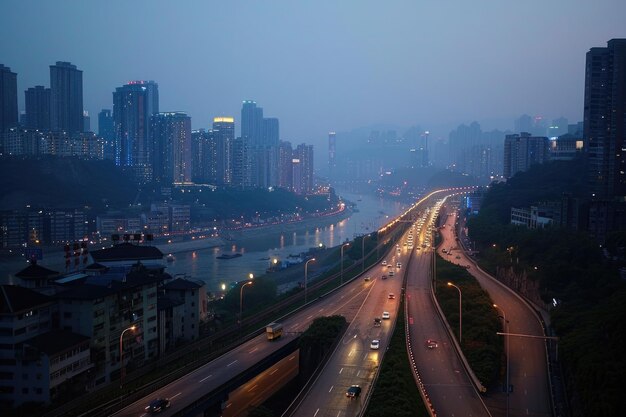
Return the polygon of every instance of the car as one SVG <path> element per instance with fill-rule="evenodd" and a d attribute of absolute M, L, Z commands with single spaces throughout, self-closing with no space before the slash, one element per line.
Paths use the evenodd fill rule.
<path fill-rule="evenodd" d="M 395 294 L 393 293 L 389 293 L 388 295 L 388 299 L 395 299 Z"/>
<path fill-rule="evenodd" d="M 387 266 L 387 261 L 385 260 L 382 261 L 382 266 Z"/>
<path fill-rule="evenodd" d="M 382 314 L 382 319 L 390 319 L 390 313 L 386 311 L 385 310 Z"/>
<path fill-rule="evenodd" d="M 382 275 L 381 279 L 384 280 L 386 280 L 388 278 L 387 275 Z"/>
<path fill-rule="evenodd" d="M 462 258 L 458 255 L 454 258 L 456 259 L 460 259 Z"/>
<path fill-rule="evenodd" d="M 369 276 L 365 276 L 364 279 L 364 281 L 370 281 L 371 279 L 371 277 Z"/>
<path fill-rule="evenodd" d="M 395 274 L 393 270 L 390 270 L 388 273 L 389 276 L 394 276 Z"/>
<path fill-rule="evenodd" d="M 346 393 L 346 397 L 352 398 L 356 398 L 360 395 L 361 391 L 361 389 L 359 385 L 352 385 L 347 389 Z"/>
<path fill-rule="evenodd" d="M 151 401 L 149 405 L 145 408 L 146 411 L 152 413 L 158 413 L 170 407 L 171 403 L 169 399 L 167 398 L 158 398 L 152 401 Z"/>
<path fill-rule="evenodd" d="M 370 348 L 374 350 L 378 350 L 380 345 L 380 341 L 376 339 L 375 339 L 371 341 Z"/>
<path fill-rule="evenodd" d="M 438 347 L 438 343 L 435 340 L 429 339 L 425 342 L 426 347 L 430 349 L 434 349 L 434 348 Z"/>
<path fill-rule="evenodd" d="M 402 267 L 402 263 L 401 262 L 397 262 L 396 266 L 397 268 L 401 268 Z"/>
<path fill-rule="evenodd" d="M 379 317 L 375 317 L 374 320 L 374 327 L 380 327 L 381 325 L 381 318 Z"/>

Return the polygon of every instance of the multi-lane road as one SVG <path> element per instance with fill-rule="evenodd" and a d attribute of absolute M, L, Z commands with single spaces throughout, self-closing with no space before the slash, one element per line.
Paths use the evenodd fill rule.
<path fill-rule="evenodd" d="M 490 401 L 491 414 L 474 387 L 459 358 L 444 324 L 438 316 L 431 293 L 432 248 L 421 245 L 430 238 L 430 230 L 435 213 L 431 212 L 412 233 L 416 248 L 406 245 L 408 230 L 386 257 L 387 265 L 377 265 L 355 280 L 283 321 L 285 332 L 281 339 L 270 343 L 263 334 L 153 393 L 150 398 L 165 397 L 172 399 L 172 406 L 160 415 L 172 415 L 252 366 L 259 360 L 295 338 L 295 333 L 305 331 L 314 318 L 325 315 L 342 314 L 350 324 L 340 343 L 292 415 L 317 417 L 328 416 L 338 417 L 359 415 L 363 412 L 389 340 L 397 316 L 403 281 L 406 273 L 407 319 L 413 357 L 426 391 L 437 415 L 462 416 L 477 416 L 504 415 L 505 403 Z M 549 390 L 547 385 L 543 341 L 528 339 L 510 339 L 511 383 L 514 389 L 509 398 L 510 416 L 550 416 Z M 542 336 L 541 325 L 521 300 L 473 266 L 470 270 L 506 314 L 510 332 Z M 230 394 L 229 400 L 224 405 L 224 415 L 238 415 L 251 404 L 257 404 L 271 393 L 267 384 L 281 384 L 296 372 L 292 361 L 287 358 Z M 444 243 L 439 248 L 453 248 L 453 255 L 442 255 L 463 266 L 471 263 L 457 248 L 453 232 L 454 216 L 449 216 L 443 232 Z M 117 412 L 115 416 L 144 416 L 148 397 Z M 346 389 L 354 384 L 361 386 L 361 395 L 355 399 L 346 398 Z M 389 313 L 390 319 L 382 320 L 381 326 L 374 326 L 374 317 L 383 317 L 383 312 Z M 426 347 L 426 339 L 436 340 L 437 347 Z M 381 341 L 378 349 L 372 349 L 371 344 L 374 339 Z"/>
<path fill-rule="evenodd" d="M 545 345 L 544 340 L 540 339 L 523 337 L 508 337 L 509 344 L 510 383 L 512 390 L 509 394 L 509 416 L 552 416 L 548 378 Z M 538 318 L 528 305 L 520 297 L 486 273 L 478 268 L 457 243 L 455 234 L 456 212 L 452 211 L 446 220 L 445 225 L 440 231 L 444 241 L 439 247 L 440 255 L 451 262 L 461 265 L 470 265 L 469 271 L 489 294 L 494 303 L 498 306 L 499 315 L 505 315 L 508 322 L 507 333 L 511 333 L 535 336 L 544 336 L 542 326 Z M 506 415 L 506 395 L 500 395 L 500 403 L 491 408 L 500 415 Z M 452 249 L 450 254 L 443 253 L 443 249 Z"/>

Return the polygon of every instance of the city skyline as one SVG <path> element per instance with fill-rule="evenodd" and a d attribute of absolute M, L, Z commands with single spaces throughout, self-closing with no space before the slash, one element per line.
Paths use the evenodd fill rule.
<path fill-rule="evenodd" d="M 609 39 L 623 37 L 619 16 L 626 14 L 626 4 L 609 0 L 591 5 L 583 1 L 503 5 L 489 2 L 483 9 L 470 5 L 428 6 L 403 2 L 395 6 L 381 9 L 370 3 L 336 5 L 324 2 L 311 5 L 244 3 L 219 7 L 220 17 L 200 26 L 198 20 L 215 16 L 215 4 L 178 6 L 163 14 L 163 3 L 153 2 L 143 8 L 144 18 L 138 28 L 109 32 L 104 22 L 117 21 L 116 27 L 132 27 L 124 24 L 132 15 L 116 2 L 101 6 L 73 4 L 71 20 L 66 7 L 42 3 L 38 15 L 26 13 L 29 3 L 2 2 L 0 44 L 5 65 L 18 74 L 18 100 L 20 112 L 24 110 L 24 91 L 39 84 L 48 88 L 47 67 L 58 61 L 69 61 L 84 72 L 84 108 L 92 115 L 111 107 L 114 88 L 135 79 L 155 80 L 160 86 L 163 111 L 185 111 L 192 119 L 192 128 L 208 128 L 214 116 L 237 116 L 241 101 L 250 99 L 262 102 L 269 113 L 280 115 L 283 138 L 296 141 L 302 140 L 323 148 L 328 130 L 341 132 L 378 123 L 409 127 L 416 124 L 428 127 L 436 136 L 447 135 L 447 128 L 477 120 L 487 128 L 507 128 L 519 114 L 545 115 L 549 118 L 565 117 L 572 121 L 582 120 L 583 106 L 584 57 L 579 53 Z M 179 31 L 161 31 L 164 26 L 181 21 L 186 22 Z M 64 23 L 65 31 L 57 31 L 39 19 Z M 28 44 L 29 56 L 24 56 L 20 43 Z M 85 20 L 93 27 L 84 32 Z M 518 36 L 501 36 L 512 31 Z M 36 39 L 47 38 L 45 45 Z"/>

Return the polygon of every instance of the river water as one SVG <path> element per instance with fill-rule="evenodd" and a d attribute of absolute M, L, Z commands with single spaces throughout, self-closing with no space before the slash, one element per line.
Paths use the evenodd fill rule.
<path fill-rule="evenodd" d="M 301 231 L 285 233 L 269 233 L 261 237 L 242 238 L 226 247 L 217 247 L 176 253 L 174 261 L 167 264 L 166 272 L 172 275 L 183 274 L 190 278 L 204 281 L 207 285 L 207 291 L 218 291 L 221 284 L 246 279 L 251 272 L 256 276 L 264 274 L 273 258 L 286 260 L 290 254 L 296 255 L 320 244 L 330 247 L 336 246 L 347 240 L 351 240 L 354 236 L 369 233 L 377 229 L 393 217 L 400 214 L 407 206 L 397 201 L 389 201 L 370 194 L 357 194 L 337 189 L 337 194 L 350 201 L 356 203 L 356 211 L 349 217 L 327 226 Z M 14 282 L 12 275 L 28 265 L 25 260 L 12 260 L 3 263 L 0 267 L 0 283 Z M 54 270 L 63 271 L 63 259 L 48 259 L 44 257 L 40 265 Z M 225 260 L 216 258 L 219 254 L 231 252 L 243 253 L 241 257 Z"/>

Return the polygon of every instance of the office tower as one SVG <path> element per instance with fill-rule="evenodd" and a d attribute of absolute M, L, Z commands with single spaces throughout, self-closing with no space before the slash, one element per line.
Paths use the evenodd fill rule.
<path fill-rule="evenodd" d="M 332 178 L 336 173 L 336 132 L 332 131 L 328 133 L 328 158 L 329 176 Z"/>
<path fill-rule="evenodd" d="M 626 39 L 613 39 L 608 42 L 607 47 L 595 47 L 590 49 L 586 56 L 584 111 L 584 137 L 589 171 L 588 176 L 591 196 L 598 199 L 624 199 L 626 195 L 626 159 L 623 154 L 626 143 Z"/>
<path fill-rule="evenodd" d="M 262 118 L 262 144 L 266 146 L 278 146 L 279 140 L 279 120 L 276 118 Z"/>
<path fill-rule="evenodd" d="M 0 64 L 0 133 L 10 128 L 18 126 L 17 92 L 17 73 L 12 72 L 10 68 Z"/>
<path fill-rule="evenodd" d="M 251 146 L 256 146 L 262 143 L 263 108 L 258 107 L 254 101 L 247 100 L 243 102 L 241 113 L 241 138 L 248 141 Z"/>
<path fill-rule="evenodd" d="M 313 189 L 313 145 L 300 144 L 294 151 L 293 156 L 293 167 L 294 171 L 293 178 L 293 187 L 295 193 L 302 194 L 310 194 Z"/>
<path fill-rule="evenodd" d="M 83 94 L 82 71 L 70 63 L 58 61 L 55 65 L 50 66 L 51 111 L 51 129 L 66 131 L 70 133 L 78 132 L 82 132 L 84 127 L 83 112 Z"/>
<path fill-rule="evenodd" d="M 218 185 L 226 185 L 231 184 L 233 173 L 232 160 L 233 162 L 233 143 L 235 139 L 235 125 L 233 117 L 215 117 L 213 120 L 212 133 L 215 151 L 213 161 L 215 167 L 214 171 L 215 175 L 214 183 Z"/>
<path fill-rule="evenodd" d="M 150 131 L 150 117 L 155 113 L 159 112 L 158 84 L 153 81 L 133 81 L 117 89 L 113 94 L 113 112 L 115 136 L 114 153 L 115 161 L 118 166 L 132 167 L 137 180 L 142 183 L 150 182 L 152 178 L 152 156 L 153 152 Z"/>
<path fill-rule="evenodd" d="M 36 86 L 30 88 L 25 91 L 25 99 L 26 119 L 24 127 L 32 129 L 45 130 L 50 130 L 51 126 L 50 108 L 51 104 L 51 90 L 42 86 Z"/>
<path fill-rule="evenodd" d="M 162 184 L 185 183 L 191 182 L 192 165 L 191 148 L 191 119 L 186 113 L 178 112 L 154 113 L 151 118 L 151 138 L 153 153 L 153 180 Z"/>
<path fill-rule="evenodd" d="M 547 137 L 535 137 L 526 132 L 519 134 L 506 135 L 504 149 L 504 178 L 510 178 L 518 172 L 527 171 L 531 165 L 536 164 L 543 163 L 547 161 L 549 157 L 549 141 Z"/>

